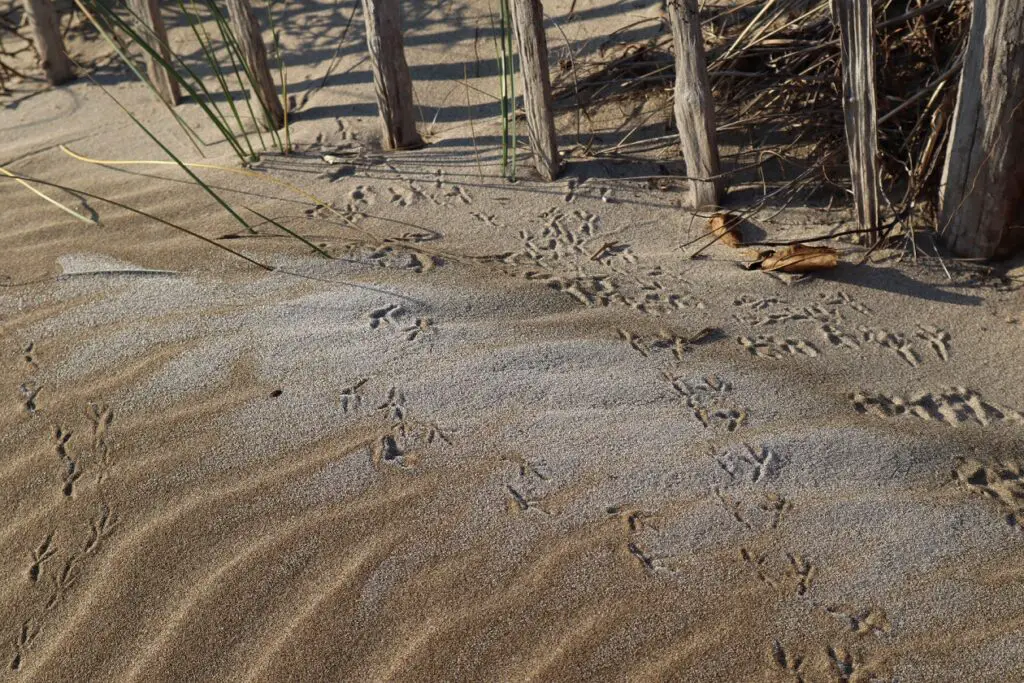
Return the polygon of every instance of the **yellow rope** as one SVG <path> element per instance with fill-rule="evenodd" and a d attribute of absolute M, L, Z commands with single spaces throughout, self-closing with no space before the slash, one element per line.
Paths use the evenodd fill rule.
<path fill-rule="evenodd" d="M 32 186 L 27 182 L 19 178 L 4 167 L 0 166 L 0 173 L 12 178 L 18 183 L 22 185 L 43 199 L 64 211 L 84 222 L 91 224 L 97 224 L 97 221 L 89 217 L 84 216 L 80 214 Z"/>
<path fill-rule="evenodd" d="M 338 212 L 331 207 L 330 203 L 288 182 L 266 174 L 242 168 L 203 163 L 183 163 L 187 167 L 222 171 L 259 179 L 281 186 L 333 211 Z M 104 160 L 87 157 L 74 152 L 64 145 L 60 145 L 60 149 L 69 156 L 75 159 L 86 163 L 110 166 L 141 165 L 164 165 L 179 166 L 178 162 L 166 160 Z"/>

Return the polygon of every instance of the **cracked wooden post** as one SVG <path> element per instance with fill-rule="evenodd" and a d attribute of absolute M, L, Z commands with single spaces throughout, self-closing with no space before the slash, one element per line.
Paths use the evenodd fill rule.
<path fill-rule="evenodd" d="M 34 37 L 34 46 L 39 59 L 39 65 L 43 71 L 46 79 L 51 85 L 58 85 L 71 80 L 74 76 L 71 63 L 66 54 L 60 30 L 59 21 L 55 6 L 52 0 L 24 0 L 24 9 Z"/>
<path fill-rule="evenodd" d="M 529 132 L 529 140 L 537 170 L 544 179 L 551 181 L 558 176 L 561 165 L 555 130 L 546 38 L 543 23 L 543 10 L 540 0 L 511 0 L 511 14 L 518 47 L 521 77 L 523 84 L 524 104 Z"/>
<path fill-rule="evenodd" d="M 401 9 L 399 0 L 363 0 L 363 6 L 367 41 L 383 134 L 383 148 L 388 149 L 407 149 L 421 147 L 424 142 L 417 131 L 411 78 L 405 57 L 401 28 Z"/>
<path fill-rule="evenodd" d="M 701 30 L 697 0 L 667 0 L 672 32 L 676 74 L 674 97 L 674 113 L 679 134 L 681 150 L 691 182 L 694 209 L 706 209 L 718 206 L 724 185 L 720 176 L 720 162 L 717 145 L 716 121 Z"/>
<path fill-rule="evenodd" d="M 173 63 L 173 58 L 169 47 L 165 25 L 161 17 L 158 0 L 131 0 L 131 10 L 143 25 L 143 30 L 139 33 L 148 40 L 153 39 L 156 43 L 156 47 L 164 61 L 169 64 Z M 148 77 L 159 95 L 165 102 L 171 106 L 177 105 L 181 100 L 181 93 L 178 81 L 169 70 L 162 65 L 147 52 L 145 52 L 145 60 Z"/>
<path fill-rule="evenodd" d="M 967 47 L 940 190 L 939 227 L 951 249 L 963 256 L 975 258 L 993 258 L 1010 256 L 1024 245 L 1024 166 L 1018 157 L 1024 147 L 1024 4 L 1019 0 L 975 0 Z"/>
<path fill-rule="evenodd" d="M 267 54 L 260 27 L 251 7 L 249 0 L 226 0 L 233 31 L 242 58 L 248 70 L 248 77 L 251 96 L 255 97 L 261 105 L 267 126 L 271 129 L 280 129 L 284 124 L 284 112 L 267 61 Z"/>
<path fill-rule="evenodd" d="M 831 6 L 833 17 L 839 27 L 841 52 L 843 88 L 843 106 L 847 144 L 857 220 L 860 228 L 866 231 L 871 241 L 879 240 L 879 172 L 877 154 L 877 124 L 872 3 L 861 0 L 832 0 Z"/>

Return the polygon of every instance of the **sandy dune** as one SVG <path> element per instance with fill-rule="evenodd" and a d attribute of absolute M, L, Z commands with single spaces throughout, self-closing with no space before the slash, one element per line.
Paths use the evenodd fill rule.
<path fill-rule="evenodd" d="M 158 159 L 161 153 L 88 81 L 42 94 L 0 112 L 0 163 L 13 170 L 110 197 L 190 227 L 277 269 L 268 273 L 200 242 L 97 201 L 50 192 L 103 224 L 78 223 L 11 182 L 1 183 L 0 398 L 0 650 L 4 677 L 21 680 L 363 680 L 1024 681 L 1024 414 L 1021 283 L 962 264 L 901 260 L 888 253 L 857 267 L 862 248 L 840 243 L 846 262 L 828 274 L 803 278 L 744 271 L 724 246 L 691 261 L 681 248 L 704 227 L 682 208 L 685 193 L 657 191 L 610 162 L 577 161 L 556 184 L 498 178 L 493 124 L 481 102 L 472 140 L 464 113 L 463 64 L 474 59 L 474 26 L 487 24 L 485 2 L 416 11 L 409 21 L 409 57 L 426 119 L 440 112 L 427 148 L 393 155 L 379 152 L 359 23 L 338 43 L 348 10 L 324 6 L 293 14 L 286 35 L 317 35 L 290 67 L 301 109 L 293 130 L 299 154 L 266 157 L 260 168 L 334 204 L 331 212 L 277 183 L 210 170 L 202 172 L 230 201 L 268 213 L 332 252 L 330 262 L 268 228 L 248 237 L 209 198 L 169 166 L 99 166 L 70 159 L 56 145 L 104 159 Z M 658 10 L 652 3 L 580 3 L 582 17 L 564 30 L 581 43 Z M 108 70 L 110 90 L 188 156 L 183 138 L 142 87 Z M 768 234 L 786 239 L 844 220 L 845 213 L 795 208 L 759 222 Z M 314 91 L 338 48 L 337 83 Z M 322 162 L 325 151 L 352 160 L 341 167 Z M 548 14 L 562 17 L 569 2 L 549 2 Z M 472 80 L 482 89 L 495 87 L 487 72 Z M 184 46 L 188 30 L 176 25 L 170 35 Z"/>

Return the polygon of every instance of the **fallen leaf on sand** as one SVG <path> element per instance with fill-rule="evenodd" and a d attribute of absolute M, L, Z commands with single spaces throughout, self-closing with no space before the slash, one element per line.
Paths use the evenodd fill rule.
<path fill-rule="evenodd" d="M 735 214 L 719 212 L 712 215 L 708 222 L 708 229 L 710 233 L 716 237 L 718 241 L 727 246 L 732 248 L 736 248 L 742 245 L 742 235 L 738 228 L 742 219 Z"/>
<path fill-rule="evenodd" d="M 799 244 L 784 248 L 765 258 L 761 264 L 761 270 L 768 271 L 779 271 L 789 273 L 805 273 L 834 268 L 838 263 L 838 251 L 829 247 L 812 247 Z"/>

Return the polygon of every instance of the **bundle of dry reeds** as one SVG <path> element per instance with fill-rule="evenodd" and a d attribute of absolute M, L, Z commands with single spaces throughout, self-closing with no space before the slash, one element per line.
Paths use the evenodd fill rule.
<path fill-rule="evenodd" d="M 845 187 L 846 153 L 843 122 L 839 38 L 828 0 L 743 0 L 703 9 L 702 18 L 723 156 L 731 159 L 732 186 L 757 178 L 765 193 L 784 203 L 805 195 Z M 894 214 L 905 216 L 909 206 L 928 209 L 935 199 L 970 16 L 970 0 L 875 0 L 879 138 L 884 190 Z M 585 121 L 589 114 L 611 103 L 656 101 L 654 107 L 671 121 L 671 93 L 674 75 L 668 28 L 664 23 L 660 34 L 642 43 L 607 43 L 597 55 L 576 59 L 570 74 L 564 63 L 556 91 L 562 102 L 581 108 Z M 627 141 L 588 149 L 593 155 L 676 145 L 672 135 L 666 135 L 644 143 Z"/>

